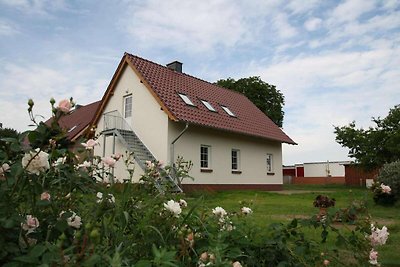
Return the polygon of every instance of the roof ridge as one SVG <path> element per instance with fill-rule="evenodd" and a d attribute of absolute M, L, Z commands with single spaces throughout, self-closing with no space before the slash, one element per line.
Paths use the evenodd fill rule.
<path fill-rule="evenodd" d="M 231 92 L 244 96 L 248 99 L 243 93 L 239 92 L 223 87 L 211 82 L 205 80 L 189 74 L 183 72 L 179 74 L 181 74 L 194 79 L 207 83 L 218 88 L 223 90 L 227 90 L 230 92 Z M 141 57 L 136 55 L 131 54 L 131 53 L 126 52 L 123 54 L 133 57 L 135 57 L 139 59 L 156 65 L 167 69 L 169 70 L 167 66 L 163 65 Z"/>

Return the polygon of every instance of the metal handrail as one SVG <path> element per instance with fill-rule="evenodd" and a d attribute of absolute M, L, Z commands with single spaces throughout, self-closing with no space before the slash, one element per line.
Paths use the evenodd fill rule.
<path fill-rule="evenodd" d="M 114 110 L 116 111 L 112 111 L 105 113 L 104 114 L 104 130 L 117 129 L 123 130 L 127 130 L 132 131 L 132 129 L 131 127 L 122 116 L 119 112 L 120 111 Z"/>

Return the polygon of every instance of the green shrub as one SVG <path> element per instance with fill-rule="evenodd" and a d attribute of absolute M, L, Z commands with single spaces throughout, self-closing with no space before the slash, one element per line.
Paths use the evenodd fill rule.
<path fill-rule="evenodd" d="M 149 162 L 140 183 L 104 186 L 111 174 L 112 166 L 121 155 L 103 158 L 95 157 L 91 151 L 96 142 L 89 139 L 79 151 L 79 160 L 71 149 L 66 133 L 58 124 L 59 119 L 67 113 L 71 105 L 70 101 L 62 100 L 56 109 L 52 99 L 53 120 L 50 126 L 36 122 L 32 111 L 33 101 L 29 102 L 29 115 L 37 127 L 14 138 L 3 139 L 5 148 L 0 151 L 0 256 L 0 266 L 134 266 L 138 267 L 167 266 L 189 267 L 194 266 L 278 266 L 320 266 L 328 264 L 346 266 L 353 262 L 355 266 L 366 266 L 372 245 L 366 236 L 372 235 L 369 220 L 362 221 L 353 231 L 341 231 L 330 224 L 333 218 L 327 216 L 318 221 L 315 216 L 310 219 L 293 220 L 289 223 L 267 224 L 262 228 L 249 220 L 252 210 L 248 207 L 238 207 L 234 210 L 225 210 L 219 206 L 211 210 L 203 206 L 201 199 L 186 203 L 184 194 L 174 194 L 167 190 L 159 192 L 160 179 L 169 173 L 156 162 Z M 321 231 L 321 239 L 315 240 L 306 236 L 303 230 L 311 227 Z M 187 177 L 187 171 L 178 169 L 179 179 Z M 328 239 L 334 239 L 335 245 L 329 246 L 325 244 Z M 351 255 L 342 256 L 341 251 L 352 251 Z M 29 140 L 28 148 L 25 140 Z M 123 160 L 131 158 L 127 155 Z"/>
<path fill-rule="evenodd" d="M 377 178 L 378 182 L 390 186 L 392 195 L 398 196 L 400 192 L 400 161 L 395 161 L 397 162 L 388 163 L 384 165 L 380 171 L 378 176 Z"/>

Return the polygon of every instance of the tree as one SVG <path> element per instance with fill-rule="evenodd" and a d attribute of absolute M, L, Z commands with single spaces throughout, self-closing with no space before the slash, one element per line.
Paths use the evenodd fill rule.
<path fill-rule="evenodd" d="M 335 126 L 336 141 L 344 147 L 349 147 L 349 156 L 355 158 L 357 162 L 367 169 L 371 169 L 383 166 L 383 164 L 393 162 L 400 159 L 400 104 L 389 110 L 388 116 L 382 119 L 380 117 L 376 118 L 372 117 L 372 121 L 377 125 L 374 127 L 370 127 L 366 129 L 361 128 L 357 129 L 354 121 L 347 126 L 343 126 L 341 127 Z"/>
<path fill-rule="evenodd" d="M 243 94 L 251 101 L 264 113 L 277 125 L 282 128 L 284 113 L 283 109 L 284 103 L 284 97 L 282 93 L 273 85 L 271 85 L 263 81 L 257 76 L 246 78 L 242 78 L 236 81 L 232 78 L 219 80 L 215 83 L 220 86 Z"/>

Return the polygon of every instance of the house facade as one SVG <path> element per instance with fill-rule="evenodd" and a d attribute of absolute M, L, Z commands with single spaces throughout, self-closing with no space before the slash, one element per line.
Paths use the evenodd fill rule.
<path fill-rule="evenodd" d="M 252 189 L 279 190 L 282 186 L 282 143 L 295 144 L 289 137 L 243 95 L 217 86 L 189 75 L 182 73 L 182 64 L 178 62 L 163 66 L 139 57 L 125 53 L 100 103 L 93 120 L 100 145 L 95 148 L 95 154 L 104 157 L 117 153 L 123 154 L 130 150 L 135 156 L 135 170 L 132 179 L 137 182 L 144 171 L 146 161 L 155 160 L 168 164 L 175 162 L 178 156 L 192 161 L 193 165 L 190 174 L 195 180 L 183 180 L 183 187 L 187 189 L 207 188 L 218 189 Z M 121 181 L 129 176 L 123 161 L 118 161 L 113 170 L 114 178 Z"/>

